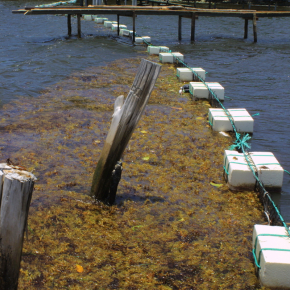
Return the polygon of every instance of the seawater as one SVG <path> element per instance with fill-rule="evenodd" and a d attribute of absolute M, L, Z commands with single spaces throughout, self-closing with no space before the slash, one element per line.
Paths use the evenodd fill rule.
<path fill-rule="evenodd" d="M 251 144 L 251 151 L 268 151 L 273 152 L 283 167 L 290 172 L 290 157 L 289 153 L 290 139 L 289 111 L 290 107 L 290 68 L 289 64 L 290 48 L 290 37 L 288 27 L 288 18 L 260 18 L 258 22 L 258 43 L 253 43 L 251 20 L 249 23 L 249 36 L 247 40 L 243 39 L 244 20 L 237 18 L 223 17 L 200 17 L 196 22 L 196 39 L 195 43 L 190 43 L 190 19 L 183 19 L 182 26 L 182 42 L 177 41 L 178 18 L 174 16 L 165 17 L 159 16 L 138 16 L 136 23 L 137 34 L 151 36 L 152 44 L 169 46 L 172 51 L 178 51 L 184 54 L 186 63 L 193 67 L 202 67 L 208 72 L 206 80 L 220 82 L 225 88 L 226 96 L 225 107 L 230 108 L 246 108 L 251 114 L 260 113 L 255 119 L 254 132 Z M 67 77 L 72 73 L 85 69 L 91 66 L 99 66 L 114 60 L 132 57 L 138 57 L 145 48 L 132 46 L 129 39 L 116 37 L 116 32 L 112 32 L 93 22 L 82 21 L 82 39 L 76 39 L 76 18 L 72 22 L 73 37 L 67 38 L 66 17 L 50 15 L 32 16 L 27 16 L 19 14 L 12 14 L 12 11 L 26 6 L 33 7 L 41 2 L 9 1 L 0 1 L 2 24 L 0 28 L 0 95 L 1 105 L 12 101 L 22 96 L 37 98 L 43 89 L 50 87 Z M 273 197 L 286 221 L 290 222 L 290 176 L 285 173 L 282 193 Z M 132 29 L 132 18 L 121 17 L 121 23 Z M 116 15 L 105 15 L 111 20 L 116 20 Z"/>

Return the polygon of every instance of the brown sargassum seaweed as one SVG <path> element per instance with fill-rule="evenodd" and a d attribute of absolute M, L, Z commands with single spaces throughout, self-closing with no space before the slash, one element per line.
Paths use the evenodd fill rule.
<path fill-rule="evenodd" d="M 88 196 L 94 171 L 109 127 L 115 98 L 121 94 L 127 95 L 140 62 L 140 58 L 113 61 L 104 67 L 93 67 L 77 73 L 45 91 L 37 99 L 20 99 L 3 107 L 1 125 L 2 144 L 0 150 L 2 162 L 7 158 L 31 171 L 38 177 L 29 214 L 28 235 L 24 242 L 19 289 L 261 289 L 256 276 L 251 251 L 251 237 L 254 224 L 264 222 L 261 205 L 254 192 L 230 192 L 222 179 L 223 151 L 234 141 L 211 130 L 207 118 L 209 105 L 207 101 L 193 101 L 188 94 L 178 95 L 180 84 L 175 76 L 175 67 L 164 64 L 149 102 L 123 157 L 123 174 L 119 186 L 115 206 L 109 207 L 95 202 Z M 224 185 L 220 187 L 212 186 L 210 182 Z M 143 56 L 156 62 L 156 57 Z"/>

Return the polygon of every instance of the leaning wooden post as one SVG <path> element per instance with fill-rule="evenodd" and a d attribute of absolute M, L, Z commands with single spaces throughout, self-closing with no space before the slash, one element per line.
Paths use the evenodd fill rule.
<path fill-rule="evenodd" d="M 244 39 L 247 39 L 248 37 L 248 20 L 249 19 L 245 18 L 244 29 Z"/>
<path fill-rule="evenodd" d="M 182 37 L 182 17 L 180 14 L 178 17 L 178 40 L 181 41 Z"/>
<path fill-rule="evenodd" d="M 192 13 L 191 22 L 191 41 L 195 41 L 195 22 L 196 16 L 195 18 L 195 13 Z"/>
<path fill-rule="evenodd" d="M 253 16 L 253 30 L 254 42 L 257 42 L 257 26 L 256 19 L 257 21 L 256 17 L 256 13 L 254 13 Z"/>
<path fill-rule="evenodd" d="M 153 89 L 161 68 L 161 65 L 142 59 L 141 63 L 130 91 L 123 105 L 124 96 L 120 96 L 116 99 L 114 112 L 111 126 L 104 145 L 101 155 L 94 173 L 91 190 L 91 196 L 98 200 L 108 204 L 113 204 L 116 194 L 117 187 L 121 173 L 120 164 L 117 163 L 120 159 L 143 112 Z"/>
<path fill-rule="evenodd" d="M 0 164 L 2 169 L 0 172 L 0 200 L 1 204 L 0 211 L 0 290 L 16 290 L 18 285 L 18 281 L 24 234 L 24 231 L 27 224 L 28 213 L 34 185 L 36 179 L 34 175 L 26 171 L 22 170 L 14 169 L 6 165 Z"/>
<path fill-rule="evenodd" d="M 134 45 L 135 41 L 136 28 L 135 25 L 135 19 L 136 15 L 134 10 L 132 15 L 133 19 L 133 33 L 132 42 Z"/>
<path fill-rule="evenodd" d="M 79 14 L 77 14 L 77 20 L 78 34 L 78 38 L 81 38 L 81 15 Z"/>
<path fill-rule="evenodd" d="M 67 19 L 68 32 L 68 36 L 71 36 L 72 32 L 71 25 L 71 14 L 68 14 Z"/>

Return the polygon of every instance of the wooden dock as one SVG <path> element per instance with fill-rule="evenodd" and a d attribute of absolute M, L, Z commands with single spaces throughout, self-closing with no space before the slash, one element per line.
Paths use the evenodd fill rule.
<path fill-rule="evenodd" d="M 257 42 L 257 20 L 261 17 L 290 17 L 290 11 L 266 11 L 246 10 L 224 9 L 207 9 L 191 8 L 180 6 L 122 6 L 97 6 L 81 7 L 74 6 L 72 7 L 42 8 L 28 8 L 11 11 L 14 13 L 21 13 L 27 15 L 45 15 L 49 14 L 60 15 L 67 15 L 68 19 L 67 23 L 68 25 L 68 34 L 71 35 L 71 16 L 76 14 L 78 21 L 78 36 L 81 37 L 81 25 L 80 21 L 82 15 L 98 15 L 115 14 L 117 17 L 118 26 L 119 26 L 120 16 L 127 17 L 132 17 L 133 21 L 133 36 L 135 36 L 135 24 L 137 15 L 163 15 L 161 16 L 173 15 L 178 16 L 178 39 L 181 40 L 181 31 L 182 33 L 181 21 L 182 17 L 191 19 L 191 41 L 195 41 L 195 23 L 197 18 L 202 16 L 213 17 L 236 17 L 244 19 L 244 38 L 248 38 L 248 21 L 252 19 L 253 25 L 253 30 L 254 42 Z"/>

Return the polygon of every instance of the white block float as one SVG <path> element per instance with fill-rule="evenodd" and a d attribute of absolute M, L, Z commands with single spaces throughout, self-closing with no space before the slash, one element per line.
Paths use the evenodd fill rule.
<path fill-rule="evenodd" d="M 290 289 L 290 239 L 288 234 L 285 228 L 280 226 L 256 225 L 254 227 L 252 244 L 253 248 L 253 252 L 255 255 L 257 264 L 259 265 L 259 278 L 262 285 L 270 288 L 279 289 L 281 288 L 286 289 Z"/>
<path fill-rule="evenodd" d="M 191 94 L 196 98 L 208 99 L 210 95 L 209 89 L 211 89 L 211 91 L 213 91 L 219 100 L 224 100 L 224 87 L 219 84 L 220 83 L 214 82 L 206 82 L 205 84 L 201 82 L 190 82 L 189 89 Z"/>
<path fill-rule="evenodd" d="M 205 70 L 204 70 L 201 68 L 177 68 L 177 77 L 178 77 L 180 81 L 192 81 L 196 78 L 197 78 L 193 71 L 200 77 L 204 80 L 205 80 Z"/>
<path fill-rule="evenodd" d="M 118 24 L 112 23 L 111 28 L 113 31 L 117 31 L 118 29 Z M 119 24 L 119 29 L 127 29 L 127 26 L 125 25 Z"/>
<path fill-rule="evenodd" d="M 149 36 L 142 36 L 143 41 L 145 41 L 149 43 L 151 42 L 151 37 Z"/>
<path fill-rule="evenodd" d="M 109 18 L 105 18 L 97 17 L 97 19 L 96 17 L 94 21 L 99 24 L 103 24 L 105 20 L 106 22 L 108 19 Z"/>
<path fill-rule="evenodd" d="M 151 37 L 147 36 L 143 36 L 141 37 L 135 37 L 135 43 L 139 44 L 143 44 L 145 42 L 143 41 L 150 42 L 151 42 Z"/>
<path fill-rule="evenodd" d="M 114 21 L 104 21 L 104 26 L 108 28 L 111 28 L 112 26 L 112 24 L 116 24 L 118 22 Z"/>
<path fill-rule="evenodd" d="M 123 36 L 130 36 L 130 31 L 127 29 L 120 29 L 120 35 Z"/>
<path fill-rule="evenodd" d="M 93 20 L 93 16 L 91 15 L 85 15 L 83 16 L 84 20 L 91 21 Z"/>
<path fill-rule="evenodd" d="M 236 151 L 225 150 L 224 159 L 224 168 L 227 175 L 227 181 L 230 189 L 235 190 L 253 190 L 255 186 L 256 180 L 243 154 Z M 252 159 L 257 170 L 259 179 L 262 181 L 267 191 L 281 191 L 283 180 L 284 171 L 278 161 L 275 157 L 272 152 L 249 152 Z"/>
<path fill-rule="evenodd" d="M 147 48 L 147 52 L 151 55 L 157 55 L 161 52 L 165 52 L 169 51 L 169 48 L 165 46 L 148 46 Z"/>
<path fill-rule="evenodd" d="M 270 191 L 281 191 L 282 186 L 283 182 L 284 170 L 272 152 L 255 152 L 254 153 L 250 153 L 253 161 L 258 171 L 258 176 L 259 178 L 263 183 L 266 189 Z"/>
<path fill-rule="evenodd" d="M 178 62 L 179 60 L 184 61 L 184 55 L 178 52 L 174 52 L 172 53 L 174 57 L 174 62 Z"/>
<path fill-rule="evenodd" d="M 246 109 L 242 108 L 240 109 L 229 109 L 227 110 L 234 122 L 237 132 L 253 133 L 254 120 L 251 116 L 247 111 Z M 211 108 L 209 110 L 208 116 L 209 122 L 212 127 L 213 130 L 218 132 L 223 131 L 233 131 L 232 123 L 230 121 L 226 113 L 223 109 L 219 109 Z"/>
<path fill-rule="evenodd" d="M 163 52 L 159 53 L 159 58 L 162 63 L 173 63 L 178 62 L 178 58 L 179 59 L 183 61 L 184 59 L 184 55 L 178 52 L 169 53 L 165 52 L 166 53 Z"/>

